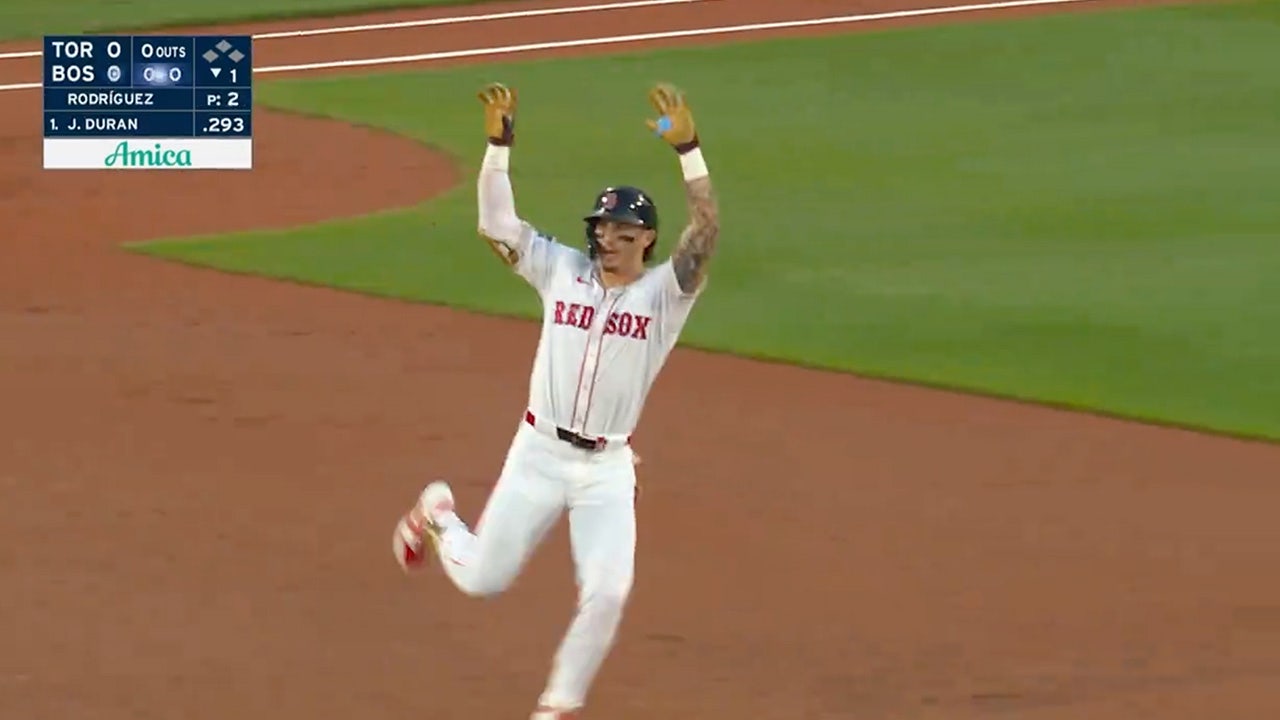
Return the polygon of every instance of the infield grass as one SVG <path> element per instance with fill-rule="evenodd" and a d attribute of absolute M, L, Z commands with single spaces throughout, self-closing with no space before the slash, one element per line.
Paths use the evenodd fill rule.
<path fill-rule="evenodd" d="M 0 2 L 0 40 L 20 38 L 38 38 L 44 35 L 113 31 L 131 31 L 148 32 L 158 28 L 323 15 L 394 8 L 471 4 L 482 0 L 219 0 L 215 2 L 192 0 L 4 0 Z"/>
<path fill-rule="evenodd" d="M 676 161 L 644 128 L 646 86 L 656 79 L 671 79 L 688 89 L 723 205 L 722 247 L 709 289 L 685 334 L 689 345 L 985 392 L 1227 432 L 1280 438 L 1280 69 L 1280 3 L 1251 2 L 1119 11 L 581 59 L 517 63 L 437 72 L 263 83 L 258 94 L 267 104 L 385 127 L 444 148 L 472 173 L 482 152 L 475 89 L 499 77 L 522 91 L 522 117 L 513 173 L 521 213 L 573 244 L 581 241 L 579 218 L 599 186 L 623 180 L 650 188 L 663 215 L 662 251 L 671 248 L 685 217 Z M 495 262 L 476 236 L 471 180 L 423 208 L 284 232 L 146 244 L 139 250 L 198 264 L 526 317 L 538 311 L 534 293 Z"/>

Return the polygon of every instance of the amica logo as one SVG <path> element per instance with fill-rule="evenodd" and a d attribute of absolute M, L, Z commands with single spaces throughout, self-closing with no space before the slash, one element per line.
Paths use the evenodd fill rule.
<path fill-rule="evenodd" d="M 192 163 L 190 149 L 177 150 L 169 149 L 164 149 L 160 143 L 156 143 L 152 149 L 131 149 L 127 141 L 122 141 L 115 148 L 113 152 L 104 158 L 103 162 L 106 167 L 114 167 L 118 164 L 122 167 L 190 167 Z"/>

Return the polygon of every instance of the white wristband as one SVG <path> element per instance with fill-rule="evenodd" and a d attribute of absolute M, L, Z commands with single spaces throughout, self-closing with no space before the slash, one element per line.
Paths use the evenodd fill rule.
<path fill-rule="evenodd" d="M 703 177 L 709 175 L 709 169 L 703 157 L 700 146 L 686 153 L 680 155 L 679 157 L 684 179 L 688 181 Z"/>
<path fill-rule="evenodd" d="M 509 170 L 510 146 L 502 146 L 494 145 L 490 143 L 487 147 L 482 163 L 482 167 L 505 172 Z"/>

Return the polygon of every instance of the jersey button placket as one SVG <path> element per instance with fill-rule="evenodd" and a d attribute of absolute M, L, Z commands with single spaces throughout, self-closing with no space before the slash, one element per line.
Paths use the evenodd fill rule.
<path fill-rule="evenodd" d="M 598 364 L 603 344 L 603 336 L 608 313 L 600 311 L 607 306 L 611 309 L 616 300 L 606 303 L 612 293 L 606 292 L 603 297 L 597 299 L 592 325 L 589 329 L 584 363 L 577 390 L 579 399 L 573 419 L 573 426 L 577 432 L 586 434 L 585 424 L 590 403 L 582 399 L 589 398 L 597 379 Z"/>

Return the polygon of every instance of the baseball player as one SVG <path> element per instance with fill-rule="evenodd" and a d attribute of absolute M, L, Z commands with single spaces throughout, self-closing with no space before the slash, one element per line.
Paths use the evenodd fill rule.
<path fill-rule="evenodd" d="M 585 252 L 545 235 L 518 214 L 508 171 L 515 131 L 516 93 L 499 83 L 480 91 L 488 142 L 478 179 L 479 233 L 502 260 L 539 293 L 543 307 L 541 337 L 533 363 L 528 403 L 498 478 L 474 531 L 455 512 L 453 493 L 446 482 L 429 483 L 393 532 L 393 553 L 406 573 L 426 564 L 425 541 L 430 540 L 446 575 L 463 593 L 485 597 L 507 589 L 561 513 L 567 510 L 578 591 L 577 612 L 561 643 L 532 720 L 568 720 L 583 706 L 589 689 L 614 640 L 632 585 L 636 539 L 636 457 L 629 442 L 652 384 L 674 345 L 702 288 L 718 236 L 718 209 L 691 112 L 681 91 L 663 84 L 648 93 L 659 117 L 647 121 L 651 130 L 675 149 L 684 178 L 690 219 L 668 260 L 649 266 L 657 243 L 658 213 L 649 194 L 632 186 L 611 186 L 599 193 L 585 221 Z"/>

